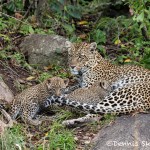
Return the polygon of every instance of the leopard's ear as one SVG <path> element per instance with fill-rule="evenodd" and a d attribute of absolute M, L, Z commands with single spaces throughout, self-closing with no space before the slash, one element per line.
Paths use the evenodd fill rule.
<path fill-rule="evenodd" d="M 64 82 L 66 86 L 69 84 L 69 79 L 64 79 Z"/>
<path fill-rule="evenodd" d="M 108 87 L 109 86 L 108 82 L 104 80 L 105 81 L 100 81 L 99 84 L 100 87 L 106 90 Z"/>
<path fill-rule="evenodd" d="M 92 42 L 90 45 L 90 50 L 92 53 L 96 50 L 97 46 L 97 43 L 96 42 Z"/>
<path fill-rule="evenodd" d="M 51 89 L 51 82 L 52 82 L 51 78 L 49 78 L 46 80 L 45 81 L 48 89 Z"/>
<path fill-rule="evenodd" d="M 51 82 L 51 78 L 49 78 L 46 80 L 47 84 L 50 84 Z"/>

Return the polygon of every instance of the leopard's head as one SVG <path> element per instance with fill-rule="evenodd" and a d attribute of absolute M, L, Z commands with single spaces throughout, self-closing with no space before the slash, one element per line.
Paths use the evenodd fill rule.
<path fill-rule="evenodd" d="M 90 68 L 95 67 L 100 60 L 99 58 L 101 57 L 96 50 L 97 46 L 96 42 L 90 43 L 91 44 L 83 42 L 81 43 L 72 43 L 68 41 L 65 44 L 66 49 L 67 47 L 68 53 L 68 59 L 70 70 L 72 74 L 76 75 L 80 73 L 83 73 L 90 69 Z"/>
<path fill-rule="evenodd" d="M 46 80 L 47 87 L 50 92 L 51 96 L 52 95 L 60 96 L 63 92 L 63 91 L 67 86 L 69 82 L 69 79 L 63 79 L 59 77 L 53 77 Z"/>

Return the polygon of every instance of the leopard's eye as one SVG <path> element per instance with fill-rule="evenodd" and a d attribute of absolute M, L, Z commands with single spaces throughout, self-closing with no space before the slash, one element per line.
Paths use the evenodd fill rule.
<path fill-rule="evenodd" d="M 69 57 L 73 57 L 73 55 L 72 54 L 68 54 Z"/>
<path fill-rule="evenodd" d="M 85 54 L 83 53 L 81 53 L 81 56 L 85 56 Z"/>
<path fill-rule="evenodd" d="M 85 55 L 81 53 L 79 56 L 79 58 L 83 58 L 82 59 L 86 56 Z"/>
<path fill-rule="evenodd" d="M 82 58 L 81 54 L 80 56 L 79 54 L 79 58 Z"/>

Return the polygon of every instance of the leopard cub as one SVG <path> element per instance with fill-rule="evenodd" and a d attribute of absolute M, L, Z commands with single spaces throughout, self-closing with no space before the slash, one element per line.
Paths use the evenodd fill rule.
<path fill-rule="evenodd" d="M 104 81 L 99 81 L 93 84 L 91 87 L 87 88 L 79 88 L 68 94 L 66 94 L 66 98 L 70 99 L 70 100 L 84 103 L 91 104 L 92 102 L 93 106 L 95 103 L 95 105 L 103 100 L 105 97 L 106 96 L 112 91 L 112 87 L 111 86 L 107 81 L 103 80 Z"/>
<path fill-rule="evenodd" d="M 34 125 L 38 125 L 42 123 L 41 122 L 37 117 L 36 119 L 36 115 L 42 105 L 43 101 L 48 97 L 52 95 L 55 95 L 60 96 L 61 94 L 61 90 L 65 89 L 68 84 L 68 79 L 63 79 L 59 77 L 54 77 L 48 79 L 42 83 L 36 85 L 26 89 L 22 92 L 20 94 L 16 95 L 13 101 L 10 112 L 12 119 L 16 119 L 17 116 L 20 116 L 24 122 Z"/>

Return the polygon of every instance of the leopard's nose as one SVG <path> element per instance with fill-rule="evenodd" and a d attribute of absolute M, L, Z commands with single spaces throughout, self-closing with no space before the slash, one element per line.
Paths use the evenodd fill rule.
<path fill-rule="evenodd" d="M 74 69 L 76 67 L 72 65 L 72 66 L 69 67 L 72 69 Z"/>
<path fill-rule="evenodd" d="M 57 91 L 56 94 L 56 96 L 60 96 L 61 95 L 60 91 Z"/>

